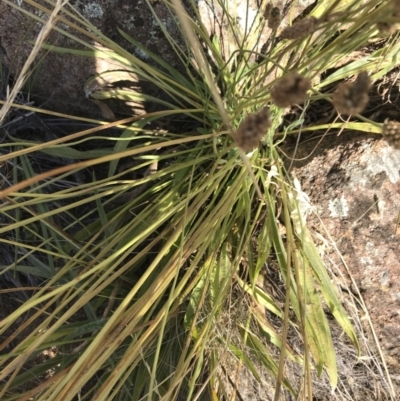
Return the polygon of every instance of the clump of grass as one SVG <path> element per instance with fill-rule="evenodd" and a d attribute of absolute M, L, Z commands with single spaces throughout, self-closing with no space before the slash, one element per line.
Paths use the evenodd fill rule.
<path fill-rule="evenodd" d="M 66 49 L 47 43 L 44 49 L 116 61 L 130 74 L 152 82 L 168 95 L 168 101 L 124 89 L 99 88 L 90 91 L 90 97 L 96 100 L 111 98 L 157 102 L 162 110 L 110 123 L 98 121 L 98 126 L 48 141 L 11 138 L 1 145 L 0 162 L 14 167 L 5 176 L 0 212 L 8 224 L 0 228 L 1 242 L 15 248 L 12 262 L 0 267 L 2 272 L 32 269 L 44 280 L 25 302 L 0 323 L 1 332 L 16 326 L 27 311 L 31 313 L 18 330 L 2 342 L 0 399 L 8 400 L 33 398 L 37 400 L 110 399 L 176 399 L 183 394 L 185 399 L 222 399 L 226 391 L 218 372 L 225 352 L 236 361 L 237 376 L 245 368 L 261 383 L 258 365 L 272 376 L 275 400 L 279 399 L 282 386 L 297 397 L 300 393 L 312 400 L 315 377 L 326 373 L 332 390 L 341 384 L 326 309 L 358 350 L 357 336 L 334 288 L 299 205 L 299 191 L 285 169 L 279 148 L 279 141 L 302 130 L 355 129 L 378 133 L 382 127 L 367 119 L 304 127 L 300 119 L 287 126 L 283 123 L 284 107 L 302 105 L 304 114 L 315 100 L 333 101 L 324 88 L 366 70 L 374 81 L 394 68 L 399 42 L 389 38 L 388 46 L 326 74 L 342 58 L 366 45 L 376 34 L 376 24 L 387 12 L 384 4 L 377 8 L 374 1 L 327 2 L 318 1 L 307 21 L 323 21 L 316 36 L 309 28 L 306 35 L 293 35 L 300 23 L 280 32 L 276 10 L 269 13 L 267 22 L 261 13 L 239 33 L 226 2 L 219 2 L 227 17 L 230 42 L 226 46 L 207 32 L 194 5 L 195 22 L 175 0 L 170 13 L 179 17 L 186 48 L 179 47 L 153 13 L 188 74 L 183 75 L 164 62 L 162 58 L 146 51 L 158 68 L 150 66 L 111 41 L 75 11 L 67 6 L 42 12 L 53 15 L 52 28 L 59 8 L 62 12 L 57 19 L 70 29 L 54 28 L 85 46 L 87 50 Z M 156 135 L 148 123 L 181 114 L 201 127 L 192 132 L 165 132 Z M 69 164 L 40 170 L 33 160 L 42 154 L 73 159 Z M 266 276 L 267 286 L 259 286 L 263 268 L 274 264 L 274 272 L 285 293 L 279 296 L 272 290 L 273 280 Z M 121 71 L 109 71 L 89 79 L 86 86 L 105 77 L 109 83 L 121 81 Z M 29 374 L 22 369 L 49 349 L 55 350 L 47 363 L 33 365 Z M 227 324 L 228 310 L 245 299 L 246 310 Z M 284 370 L 287 359 L 301 372 L 300 379 L 292 382 Z M 262 53 L 260 39 L 266 25 L 274 30 Z M 73 175 L 83 173 L 85 178 L 75 185 L 61 185 Z M 121 35 L 144 51 L 142 45 L 121 31 Z M 74 37 L 73 30 L 86 34 L 87 42 Z M 363 72 L 356 86 L 365 87 L 366 77 Z M 22 341 L 17 337 L 21 330 L 31 331 Z M 104 130 L 111 127 L 121 130 L 119 136 Z M 279 328 L 268 322 L 267 316 L 280 322 Z M 45 24 L 44 20 L 25 10 L 26 14 Z M 15 90 L 20 89 L 25 77 L 21 75 Z M 346 95 L 354 100 L 352 89 L 348 85 Z M 124 172 L 119 167 L 124 163 L 131 166 Z M 22 395 L 21 384 L 29 382 Z M 5 103 L 11 108 L 12 97 Z"/>

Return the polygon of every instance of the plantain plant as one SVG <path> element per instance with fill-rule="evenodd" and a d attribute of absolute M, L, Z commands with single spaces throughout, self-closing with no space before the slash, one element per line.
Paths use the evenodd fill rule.
<path fill-rule="evenodd" d="M 392 12 L 394 2 L 317 0 L 311 14 L 290 22 L 288 29 L 280 28 L 282 9 L 262 3 L 257 16 L 239 33 L 233 7 L 227 0 L 216 1 L 226 16 L 228 44 L 207 31 L 195 2 L 190 1 L 188 13 L 178 0 L 164 1 L 182 32 L 182 43 L 177 43 L 153 13 L 183 68 L 177 70 L 120 30 L 120 34 L 151 58 L 146 63 L 109 39 L 67 4 L 46 0 L 46 7 L 31 0 L 24 2 L 43 13 L 41 17 L 17 4 L 2 0 L 31 18 L 85 46 L 86 50 L 57 47 L 38 36 L 38 49 L 112 61 L 122 67 L 117 71 L 107 71 L 89 79 L 85 87 L 92 100 L 121 99 L 128 102 L 158 103 L 158 110 L 112 122 L 92 121 L 96 126 L 45 142 L 6 136 L 0 145 L 2 171 L 0 249 L 13 249 L 11 256 L 0 262 L 1 274 L 36 278 L 35 286 L 24 290 L 30 294 L 0 324 L 2 340 L 0 395 L 1 400 L 112 400 L 233 399 L 242 370 L 247 370 L 260 384 L 268 374 L 274 388 L 268 396 L 277 400 L 285 394 L 312 399 L 313 383 L 326 374 L 332 389 L 338 388 L 339 379 L 328 311 L 358 351 L 358 338 L 326 269 L 301 206 L 301 192 L 287 170 L 280 147 L 286 138 L 304 133 L 348 130 L 381 133 L 381 126 L 360 115 L 363 107 L 354 109 L 351 116 L 320 124 L 307 124 L 305 117 L 316 101 L 330 102 L 341 113 L 340 102 L 358 101 L 351 86 L 334 97 L 328 90 L 344 79 L 367 75 L 357 93 L 367 96 L 370 85 L 396 67 L 399 43 L 391 28 L 398 17 Z M 166 95 L 162 98 L 110 85 L 130 76 L 152 83 Z M 338 67 L 338 62 L 382 35 L 390 33 L 385 46 Z M 162 132 L 151 128 L 158 121 L 188 120 Z M 296 121 L 284 120 L 289 106 L 299 111 Z M 32 106 L 17 106 L 9 96 L 2 105 L 39 111 Z M 262 44 L 262 34 L 269 25 L 269 38 Z M 74 35 L 74 31 L 86 34 L 86 42 Z M 20 90 L 25 79 L 22 75 L 15 85 Z M 109 86 L 94 85 L 104 79 Z M 290 18 L 295 2 L 286 11 Z M 145 2 L 153 10 L 152 1 Z"/>

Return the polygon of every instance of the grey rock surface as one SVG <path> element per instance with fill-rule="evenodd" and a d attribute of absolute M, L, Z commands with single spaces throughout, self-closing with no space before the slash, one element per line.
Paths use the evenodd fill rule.
<path fill-rule="evenodd" d="M 64 19 L 71 21 L 71 15 L 78 13 L 112 41 L 143 61 L 153 63 L 147 53 L 124 38 L 119 31 L 123 31 L 169 64 L 185 74 L 185 69 L 164 34 L 163 29 L 167 32 L 180 48 L 185 50 L 187 45 L 179 30 L 176 18 L 161 0 L 72 0 L 65 8 Z M 43 50 L 32 69 L 30 89 L 33 94 L 37 105 L 66 114 L 97 118 L 101 117 L 99 107 L 86 98 L 84 87 L 87 78 L 102 72 L 121 68 L 103 60 L 77 56 L 67 53 L 62 54 Z M 16 77 L 32 48 L 33 43 L 50 11 L 49 4 L 43 0 L 37 1 L 43 8 L 41 12 L 22 0 L 11 0 L 15 7 L 0 1 L 0 41 L 2 62 L 10 69 L 12 75 Z M 199 9 L 199 16 L 210 35 L 214 34 L 220 37 L 226 54 L 230 54 L 237 48 L 232 31 L 228 26 L 226 16 L 216 0 L 201 0 L 193 2 Z M 237 22 L 235 29 L 239 37 L 244 37 L 254 23 L 262 23 L 260 4 L 257 0 L 244 1 L 236 0 L 226 0 L 227 6 Z M 59 32 L 53 31 L 48 39 L 48 43 L 63 47 L 87 50 L 85 46 Z M 290 13 L 290 18 L 298 16 L 311 1 L 309 0 L 296 3 L 289 0 L 275 2 L 281 9 L 287 11 L 290 4 L 294 4 L 294 13 Z M 87 30 L 82 24 L 76 24 L 82 28 L 80 32 L 61 21 L 58 28 L 82 41 L 88 41 Z M 125 116 L 143 112 L 137 104 L 132 104 L 122 107 L 120 103 L 116 106 L 111 103 L 111 107 Z M 250 38 L 251 47 L 258 52 L 271 33 L 264 22 L 265 28 L 260 38 Z M 157 96 L 155 88 L 145 82 L 135 82 L 135 89 Z M 196 18 L 188 0 L 183 2 L 191 16 Z M 286 16 L 281 24 L 281 28 L 288 24 L 289 16 L 286 12 Z M 18 6 L 35 17 L 36 21 L 19 10 Z M 98 46 L 95 41 L 89 40 L 90 45 Z"/>
<path fill-rule="evenodd" d="M 358 287 L 365 302 L 381 344 L 389 369 L 393 373 L 398 372 L 400 367 L 400 318 L 400 258 L 400 226 L 400 151 L 390 147 L 383 141 L 376 141 L 370 136 L 347 132 L 340 136 L 328 138 L 320 144 L 313 154 L 309 157 L 317 139 L 310 141 L 299 148 L 295 158 L 305 161 L 293 163 L 293 172 L 301 184 L 301 188 L 308 196 L 310 203 L 307 220 L 309 225 L 324 236 L 329 233 L 341 254 L 341 258 L 334 249 L 325 250 L 325 258 L 329 266 L 337 266 L 348 280 L 347 286 L 356 293 Z M 350 281 L 349 273 L 354 280 L 356 286 Z"/>

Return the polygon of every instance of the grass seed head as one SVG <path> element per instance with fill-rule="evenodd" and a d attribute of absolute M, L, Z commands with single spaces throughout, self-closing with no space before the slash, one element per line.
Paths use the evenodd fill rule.
<path fill-rule="evenodd" d="M 268 27 L 273 30 L 277 29 L 279 26 L 282 20 L 281 13 L 280 9 L 277 7 L 273 7 L 270 12 L 268 20 Z"/>
<path fill-rule="evenodd" d="M 360 91 L 368 92 L 371 87 L 372 82 L 370 77 L 368 73 L 365 70 L 358 75 L 356 80 L 354 84 L 354 89 Z"/>
<path fill-rule="evenodd" d="M 234 139 L 238 147 L 242 149 L 246 152 L 253 150 L 255 147 L 259 146 L 261 139 L 266 133 L 268 129 L 271 125 L 269 111 L 267 107 L 263 107 L 257 114 L 248 114 L 238 128 L 235 134 Z"/>
<path fill-rule="evenodd" d="M 271 12 L 273 8 L 273 6 L 271 2 L 270 2 L 266 5 L 263 15 L 266 20 L 268 20 L 270 18 Z"/>
<path fill-rule="evenodd" d="M 319 24 L 319 20 L 314 17 L 310 17 L 299 21 L 295 23 L 291 26 L 286 27 L 281 33 L 280 36 L 283 39 L 289 39 L 293 40 L 297 39 L 301 39 L 313 33 L 317 30 Z"/>
<path fill-rule="evenodd" d="M 383 35 L 387 36 L 392 34 L 398 30 L 400 29 L 400 1 L 398 0 L 392 0 L 389 6 L 390 8 L 389 21 L 381 21 L 377 23 L 377 27 L 380 33 Z"/>
<path fill-rule="evenodd" d="M 272 88 L 271 93 L 272 101 L 279 107 L 285 108 L 297 104 L 304 103 L 307 98 L 307 92 L 311 87 L 311 80 L 299 74 L 295 73 L 291 73 L 287 75 L 281 80 Z"/>
<path fill-rule="evenodd" d="M 391 2 L 392 16 L 395 18 L 400 18 L 400 1 L 398 0 L 392 0 Z"/>
<path fill-rule="evenodd" d="M 391 35 L 395 32 L 400 28 L 400 24 L 398 23 L 393 23 L 381 21 L 377 23 L 377 27 L 381 35 L 387 36 Z"/>
<path fill-rule="evenodd" d="M 392 147 L 396 149 L 400 149 L 400 123 L 395 121 L 393 121 L 385 120 L 385 121 L 382 128 L 382 135 L 384 140 Z"/>
<path fill-rule="evenodd" d="M 365 108 L 369 100 L 368 90 L 369 91 L 371 84 L 370 78 L 366 72 L 360 73 L 355 82 L 348 82 L 340 84 L 333 96 L 333 103 L 338 113 L 345 115 L 352 115 L 361 113 Z"/>

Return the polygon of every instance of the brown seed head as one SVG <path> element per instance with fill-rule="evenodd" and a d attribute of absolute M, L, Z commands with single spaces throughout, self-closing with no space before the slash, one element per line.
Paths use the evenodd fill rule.
<path fill-rule="evenodd" d="M 381 21 L 376 24 L 379 31 L 381 35 L 388 36 L 392 34 L 398 30 L 400 28 L 400 24 L 398 23 L 394 23 Z"/>
<path fill-rule="evenodd" d="M 370 90 L 372 82 L 370 76 L 365 70 L 358 75 L 356 80 L 354 83 L 354 90 L 367 92 Z"/>
<path fill-rule="evenodd" d="M 264 18 L 267 20 L 269 19 L 273 6 L 271 2 L 267 3 L 267 4 L 263 14 Z"/>
<path fill-rule="evenodd" d="M 237 145 L 242 149 L 247 152 L 252 150 L 259 145 L 261 139 L 266 133 L 271 124 L 270 120 L 269 111 L 267 107 L 263 107 L 257 114 L 248 114 L 242 122 L 238 128 L 235 134 L 234 139 Z"/>
<path fill-rule="evenodd" d="M 392 147 L 396 149 L 400 149 L 400 123 L 395 121 L 393 121 L 385 120 L 385 121 L 382 128 L 382 135 L 384 140 Z"/>
<path fill-rule="evenodd" d="M 389 5 L 389 15 L 388 17 L 389 21 L 381 21 L 377 23 L 377 27 L 381 34 L 384 35 L 390 35 L 392 34 L 399 29 L 400 29 L 400 23 L 395 21 L 400 19 L 400 1 L 398 0 L 392 0 Z"/>
<path fill-rule="evenodd" d="M 274 103 L 279 107 L 285 108 L 293 105 L 303 103 L 307 98 L 307 92 L 311 87 L 311 80 L 296 73 L 291 73 L 287 75 L 274 86 L 271 91 L 271 96 Z"/>
<path fill-rule="evenodd" d="M 338 113 L 349 116 L 360 113 L 364 110 L 369 100 L 368 92 L 372 83 L 367 72 L 360 73 L 355 82 L 348 82 L 340 84 L 333 96 L 333 103 Z"/>
<path fill-rule="evenodd" d="M 392 0 L 391 4 L 392 10 L 392 16 L 395 18 L 400 18 L 400 1 L 398 0 Z"/>
<path fill-rule="evenodd" d="M 283 39 L 291 39 L 291 40 L 303 38 L 313 33 L 317 30 L 319 24 L 319 20 L 314 17 L 310 17 L 299 21 L 295 23 L 291 26 L 286 27 L 281 33 L 280 36 Z"/>
<path fill-rule="evenodd" d="M 274 30 L 278 28 L 280 24 L 282 19 L 281 16 L 281 12 L 279 8 L 277 7 L 273 7 L 270 12 L 270 14 L 268 20 L 268 27 Z"/>

